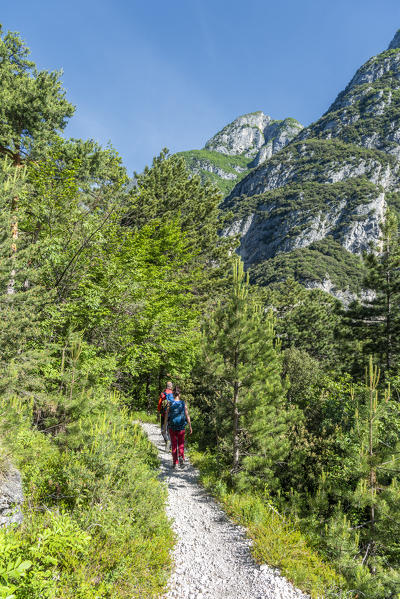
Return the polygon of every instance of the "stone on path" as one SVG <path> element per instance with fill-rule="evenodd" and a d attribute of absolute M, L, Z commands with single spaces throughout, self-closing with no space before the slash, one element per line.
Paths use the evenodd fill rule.
<path fill-rule="evenodd" d="M 251 543 L 244 533 L 244 529 L 232 523 L 221 509 L 199 484 L 197 471 L 186 461 L 186 468 L 173 470 L 170 452 L 166 452 L 164 441 L 161 436 L 159 426 L 143 422 L 142 426 L 149 438 L 158 447 L 161 464 L 161 476 L 168 488 L 167 514 L 173 521 L 173 527 L 178 539 L 173 555 L 175 568 L 170 579 L 165 599 L 306 599 L 309 597 L 297 589 L 274 569 L 264 564 L 259 567 L 253 559 L 250 550 Z"/>

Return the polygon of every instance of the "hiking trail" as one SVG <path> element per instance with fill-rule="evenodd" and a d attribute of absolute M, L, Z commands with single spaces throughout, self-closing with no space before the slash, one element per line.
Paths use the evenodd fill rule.
<path fill-rule="evenodd" d="M 175 567 L 168 584 L 168 591 L 164 599 L 309 599 L 309 597 L 296 588 L 275 570 L 266 565 L 257 565 L 251 555 L 251 542 L 245 535 L 245 529 L 231 522 L 223 511 L 198 483 L 198 474 L 194 467 L 187 462 L 185 468 L 173 470 L 170 451 L 166 452 L 159 425 L 142 423 L 143 428 L 152 443 L 157 447 L 161 463 L 161 471 L 160 478 L 166 483 L 168 490 L 167 514 L 173 521 L 173 528 L 178 539 L 173 554 Z"/>

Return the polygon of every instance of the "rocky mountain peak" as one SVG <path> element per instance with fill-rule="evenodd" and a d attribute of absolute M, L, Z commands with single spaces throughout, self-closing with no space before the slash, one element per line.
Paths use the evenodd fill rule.
<path fill-rule="evenodd" d="M 399 214 L 400 180 L 400 29 L 387 50 L 372 57 L 359 68 L 349 83 L 322 117 L 295 136 L 279 150 L 257 162 L 257 157 L 267 150 L 267 138 L 250 165 L 254 167 L 239 180 L 224 201 L 223 208 L 232 216 L 224 235 L 240 235 L 241 241 L 239 251 L 254 280 L 261 284 L 269 284 L 293 276 L 309 287 L 318 286 L 338 296 L 337 290 L 349 290 L 358 294 L 362 284 L 362 266 L 359 255 L 379 242 L 382 222 L 388 205 Z M 276 121 L 268 124 L 267 131 L 276 125 Z"/>
<path fill-rule="evenodd" d="M 400 28 L 396 33 L 393 39 L 389 45 L 388 48 L 388 50 L 400 48 Z"/>
<path fill-rule="evenodd" d="M 226 126 L 206 143 L 204 149 L 210 151 L 218 152 L 230 156 L 243 156 L 255 159 L 255 165 L 259 164 L 286 145 L 289 141 L 295 137 L 303 127 L 299 122 L 291 118 L 283 120 L 275 120 L 260 111 L 240 116 Z"/>
<path fill-rule="evenodd" d="M 218 186 L 224 196 L 228 195 L 234 185 L 246 175 L 250 170 L 263 163 L 293 140 L 304 127 L 297 120 L 289 117 L 283 120 L 275 120 L 261 111 L 240 115 L 210 139 L 202 150 L 193 150 L 180 153 L 184 158 L 190 172 L 194 174 L 199 174 L 203 182 L 209 181 Z"/>
<path fill-rule="evenodd" d="M 330 139 L 338 138 L 343 141 L 368 148 L 373 148 L 400 158 L 400 50 L 400 29 L 394 37 L 388 49 L 370 58 L 360 67 L 344 90 L 339 93 L 336 99 L 324 115 L 300 134 L 303 139 L 317 138 Z"/>
<path fill-rule="evenodd" d="M 226 126 L 205 144 L 205 149 L 211 151 L 216 151 L 228 155 L 244 155 L 248 157 L 254 157 L 265 141 L 265 132 L 273 121 L 271 117 L 260 111 L 240 116 Z"/>

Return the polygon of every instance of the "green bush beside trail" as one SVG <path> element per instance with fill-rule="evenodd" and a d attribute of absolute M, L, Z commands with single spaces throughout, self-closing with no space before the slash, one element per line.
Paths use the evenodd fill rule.
<path fill-rule="evenodd" d="M 0 597 L 13 597 L 17 599 L 56 598 L 98 599 L 103 598 L 148 598 L 160 596 L 168 577 L 173 536 L 165 514 L 165 490 L 157 479 L 158 458 L 153 447 L 130 417 L 115 404 L 107 413 L 95 413 L 79 421 L 76 433 L 65 436 L 62 442 L 31 427 L 29 407 L 16 399 L 9 403 L 1 402 L 1 427 L 3 438 L 23 476 L 25 497 L 24 520 L 21 527 L 0 531 Z"/>

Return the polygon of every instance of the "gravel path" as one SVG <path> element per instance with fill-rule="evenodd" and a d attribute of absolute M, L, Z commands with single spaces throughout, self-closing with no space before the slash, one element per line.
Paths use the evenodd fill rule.
<path fill-rule="evenodd" d="M 257 565 L 251 555 L 250 549 L 251 541 L 246 538 L 243 528 L 232 523 L 218 505 L 206 493 L 199 485 L 197 471 L 187 461 L 184 469 L 173 470 L 171 455 L 165 451 L 164 444 L 158 425 L 143 423 L 142 425 L 149 438 L 158 447 L 161 464 L 161 477 L 168 486 L 167 514 L 173 519 L 173 527 L 178 539 L 174 552 L 175 569 L 169 582 L 169 589 L 164 599 L 310 599 L 274 570 L 266 565 Z"/>

